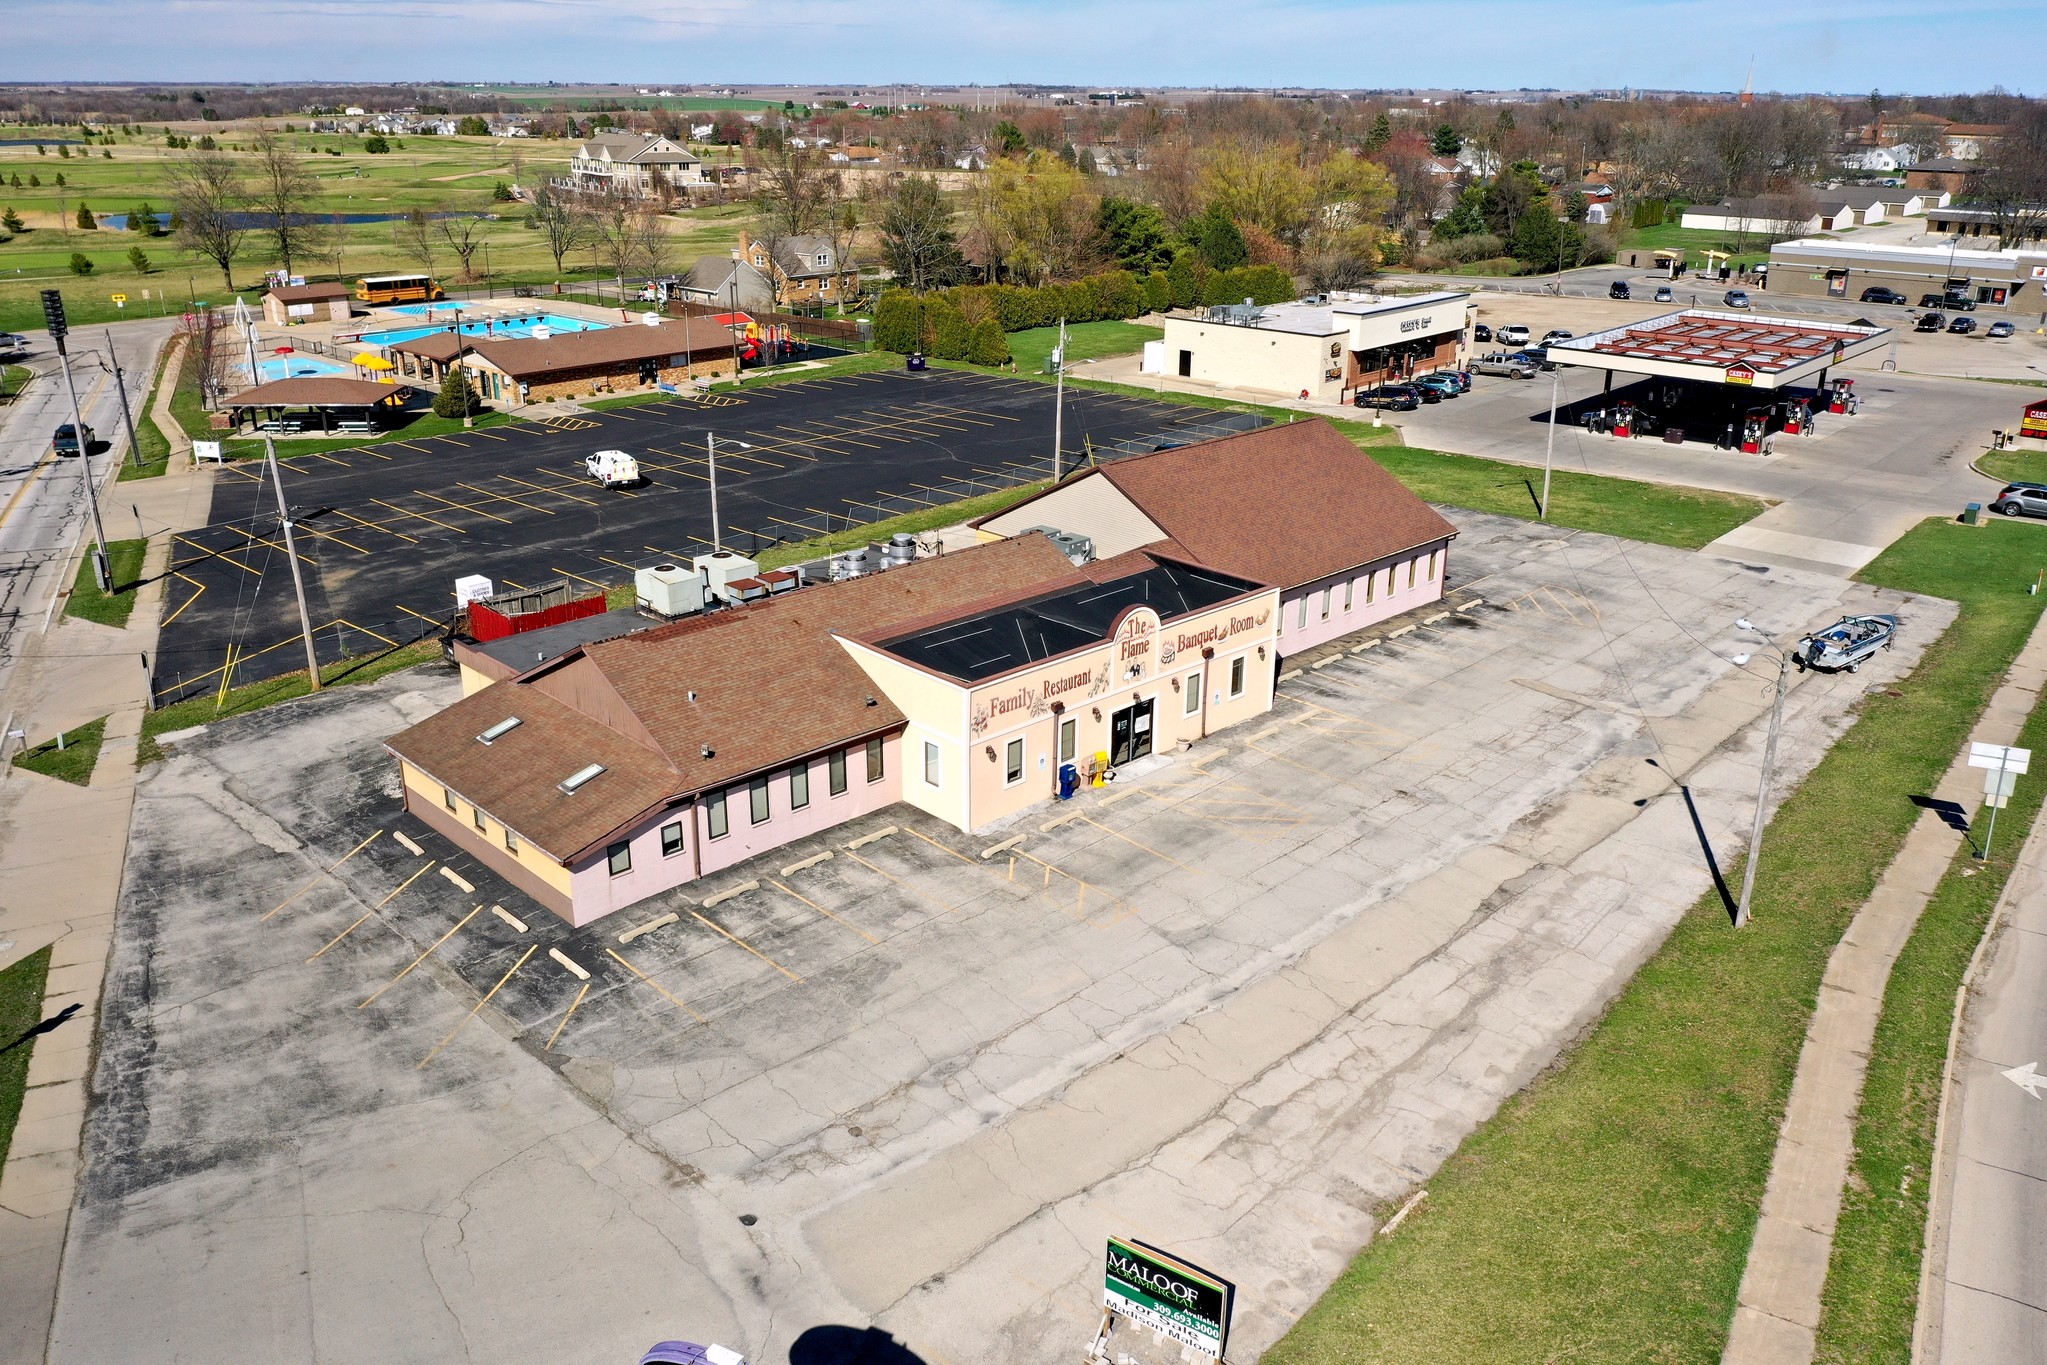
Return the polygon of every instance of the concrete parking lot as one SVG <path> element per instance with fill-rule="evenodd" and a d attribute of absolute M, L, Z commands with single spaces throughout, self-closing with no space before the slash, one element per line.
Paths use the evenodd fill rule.
<path fill-rule="evenodd" d="M 773 1363 L 819 1326 L 880 1327 L 933 1365 L 1071 1360 L 1099 1312 L 1101 1239 L 1113 1231 L 1172 1247 L 1240 1285 L 1234 1358 L 1256 1358 L 1336 1275 L 1383 1215 L 1595 1013 L 1712 879 L 1677 783 L 1686 784 L 1723 865 L 1750 820 L 1767 678 L 1732 665 L 1736 616 L 1785 632 L 1878 604 L 1905 616 L 1901 645 L 1854 676 L 1802 675 L 1787 713 L 1782 786 L 1816 763 L 1859 695 L 1906 670 L 1952 609 L 1811 575 L 1461 513 L 1449 604 L 1290 663 L 1271 717 L 1128 768 L 1113 787 L 969 837 L 900 807 L 573 932 L 395 811 L 395 778 L 377 740 L 453 698 L 454 680 L 429 669 L 228 722 L 187 740 L 141 786 L 52 1360 L 98 1362 L 148 1345 L 165 1358 L 629 1360 L 659 1337 L 717 1338 Z"/>
<path fill-rule="evenodd" d="M 705 435 L 719 438 L 718 475 L 724 545 L 744 552 L 1050 476 L 1054 394 L 1040 383 L 935 369 L 919 375 L 881 372 L 716 392 L 704 398 L 562 415 L 509 426 L 283 459 L 288 498 L 302 513 L 331 508 L 299 526 L 298 547 L 315 635 L 323 660 L 368 653 L 417 635 L 452 614 L 455 578 L 478 573 L 509 589 L 562 579 L 596 588 L 629 580 L 634 566 L 706 551 L 712 543 Z M 221 471 L 206 529 L 179 534 L 155 679 L 162 698 L 218 688 L 230 642 L 239 650 L 232 680 L 244 682 L 305 666 L 295 602 L 271 490 L 256 463 Z M 1186 441 L 1222 431 L 1214 412 L 1077 390 L 1067 395 L 1062 440 L 1068 462 L 1119 442 Z M 585 455 L 609 447 L 633 452 L 649 482 L 638 489 L 602 490 L 582 470 Z"/>

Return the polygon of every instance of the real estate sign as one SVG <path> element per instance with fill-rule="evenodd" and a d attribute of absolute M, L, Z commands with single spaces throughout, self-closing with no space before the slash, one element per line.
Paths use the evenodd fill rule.
<path fill-rule="evenodd" d="M 1234 1285 L 1141 1242 L 1111 1237 L 1106 1248 L 1105 1307 L 1211 1357 L 1223 1356 L 1234 1296 Z"/>

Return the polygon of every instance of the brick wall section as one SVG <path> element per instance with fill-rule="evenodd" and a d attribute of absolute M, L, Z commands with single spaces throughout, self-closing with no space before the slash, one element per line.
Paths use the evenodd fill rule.
<path fill-rule="evenodd" d="M 610 375 L 588 376 L 529 385 L 527 403 L 560 398 L 589 398 L 595 390 L 598 396 L 606 396 L 605 385 L 611 395 L 653 391 L 653 386 L 639 384 L 637 366 L 632 366 Z M 663 367 L 657 373 L 658 382 L 679 386 L 699 377 L 710 379 L 729 378 L 733 372 L 733 363 L 728 359 L 721 361 L 708 361 L 685 367 Z M 516 396 L 500 402 L 501 407 L 514 408 L 519 406 Z"/>

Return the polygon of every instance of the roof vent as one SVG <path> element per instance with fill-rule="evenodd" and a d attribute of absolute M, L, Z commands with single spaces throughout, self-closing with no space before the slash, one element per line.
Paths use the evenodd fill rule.
<path fill-rule="evenodd" d="M 476 736 L 477 741 L 488 746 L 522 724 L 521 717 L 511 716 L 493 725 Z"/>
<path fill-rule="evenodd" d="M 708 760 L 715 756 L 715 750 L 707 744 L 700 745 L 700 753 L 702 758 Z"/>
<path fill-rule="evenodd" d="M 567 795 L 572 795 L 584 785 L 606 771 L 603 764 L 592 763 L 573 774 L 558 784 L 558 789 Z"/>

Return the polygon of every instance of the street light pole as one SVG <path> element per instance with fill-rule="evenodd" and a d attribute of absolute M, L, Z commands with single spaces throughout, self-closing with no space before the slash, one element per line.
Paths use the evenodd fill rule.
<path fill-rule="evenodd" d="M 139 445 L 125 390 L 125 384 L 109 329 L 103 332 L 106 341 L 108 362 L 111 367 L 116 384 L 121 414 L 129 443 L 131 461 L 138 469 L 142 463 Z"/>
<path fill-rule="evenodd" d="M 714 553 L 722 552 L 722 536 L 718 502 L 718 488 L 715 457 L 716 441 L 714 435 L 706 431 L 707 464 L 713 536 L 712 541 Z M 726 443 L 744 449 L 752 449 L 751 444 L 744 441 L 734 440 Z"/>
<path fill-rule="evenodd" d="M 1778 739 L 1791 666 L 1790 654 L 1776 648 L 1778 667 L 1772 707 L 1760 772 L 1758 792 L 1741 893 L 1734 920 L 1734 928 L 1746 927 L 1751 918 L 1752 899 L 1775 764 Z M 1743 630 L 1756 630 L 1752 624 L 1745 619 L 1737 623 Z M 1734 659 L 1738 666 L 1745 665 L 1751 656 L 1739 655 Z"/>
<path fill-rule="evenodd" d="M 318 691 L 322 685 L 300 564 L 295 548 L 294 523 L 282 488 L 281 473 L 276 459 L 274 438 L 265 436 L 265 460 L 275 493 L 301 624 L 311 690 Z"/>
<path fill-rule="evenodd" d="M 1062 477 L 1063 409 L 1064 351 L 1066 341 L 1066 320 L 1062 317 L 1059 324 L 1059 341 L 1053 352 L 1055 368 L 1055 424 L 1052 457 L 1052 481 L 1055 485 Z"/>
<path fill-rule="evenodd" d="M 1561 368 L 1553 371 L 1552 401 L 1550 406 L 1546 439 L 1543 488 L 1539 506 L 1539 520 L 1546 522 L 1548 504 L 1550 500 L 1551 478 L 1557 410 L 1560 394 Z"/>
<path fill-rule="evenodd" d="M 73 429 L 96 540 L 94 559 L 95 580 L 102 592 L 112 592 L 110 559 L 90 464 L 90 444 L 69 361 L 67 344 L 68 326 L 60 290 L 42 290 L 41 300 L 49 333 L 58 350 L 61 368 L 73 417 Z"/>

